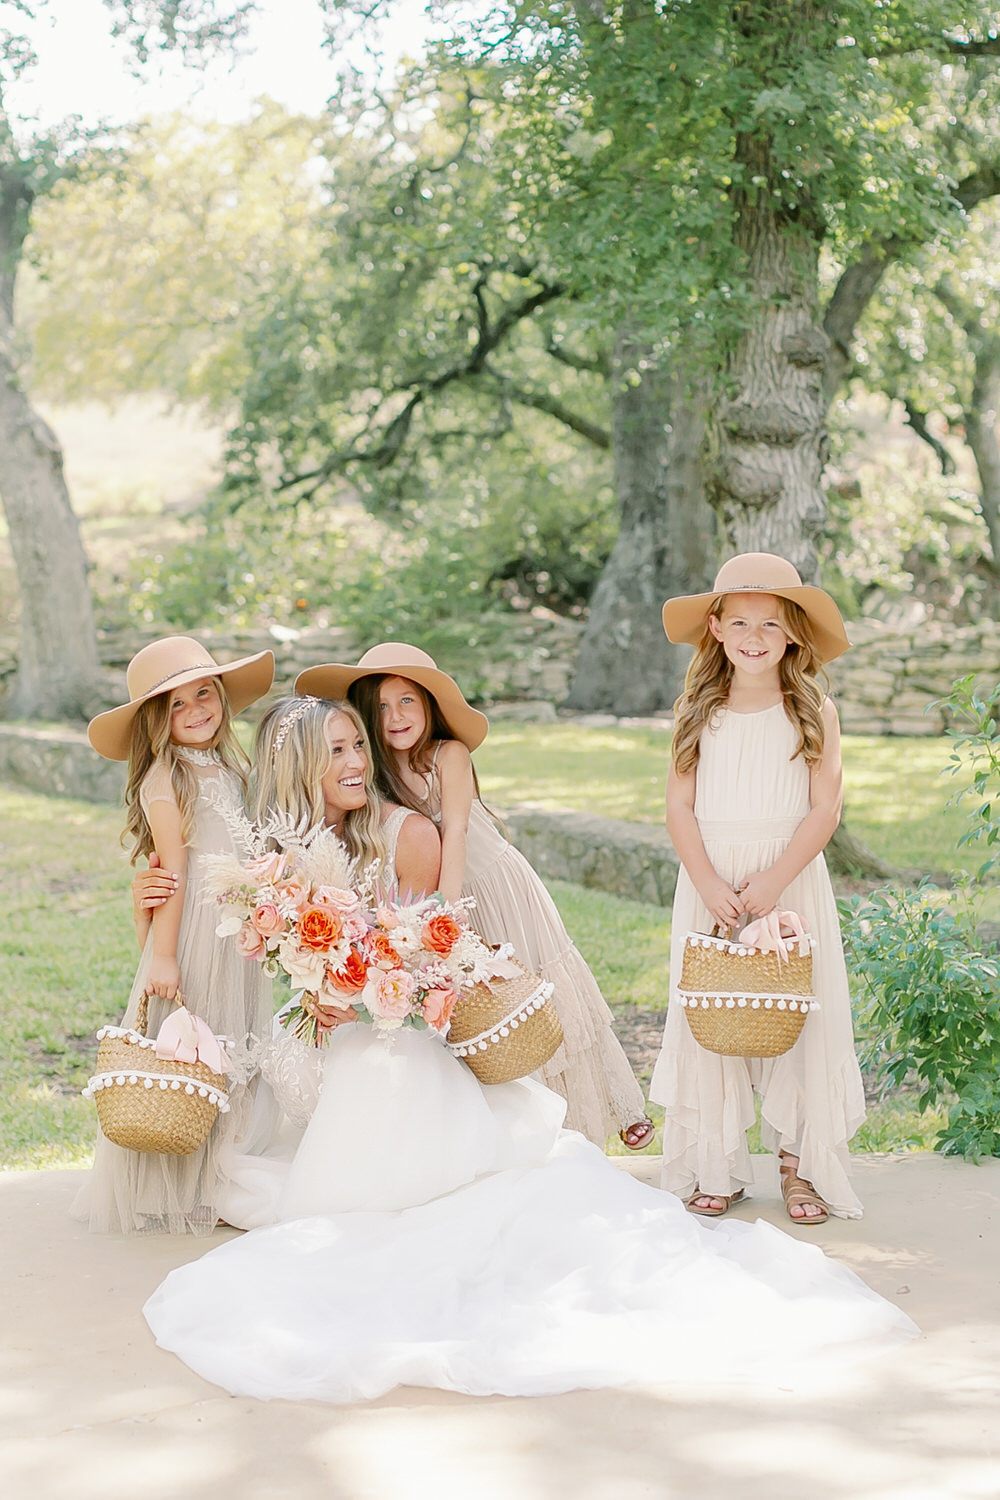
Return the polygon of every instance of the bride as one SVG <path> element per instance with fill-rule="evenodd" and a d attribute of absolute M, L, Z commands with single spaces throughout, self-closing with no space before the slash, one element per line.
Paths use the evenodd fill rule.
<path fill-rule="evenodd" d="M 796 1369 L 871 1352 L 916 1334 L 909 1318 L 820 1251 L 764 1223 L 702 1224 L 673 1195 L 637 1183 L 580 1136 L 562 1129 L 565 1101 L 533 1080 L 484 1088 L 432 1031 L 403 1030 L 389 1043 L 343 1011 L 331 1016 L 318 1101 L 294 1151 L 277 1152 L 241 1189 L 252 1211 L 234 1220 L 263 1225 L 171 1273 L 147 1302 L 144 1313 L 159 1345 L 234 1394 L 347 1403 L 376 1397 L 402 1384 L 478 1394 L 535 1395 L 573 1389 L 741 1377 L 788 1380 Z M 336 813 L 359 773 L 345 775 L 330 732 L 345 718 L 342 705 L 286 699 L 258 753 L 259 803 L 290 814 L 319 806 L 351 847 L 346 819 Z M 383 868 L 400 876 L 399 833 L 407 818 L 385 819 Z M 350 746 L 364 782 L 370 761 L 362 729 Z"/>

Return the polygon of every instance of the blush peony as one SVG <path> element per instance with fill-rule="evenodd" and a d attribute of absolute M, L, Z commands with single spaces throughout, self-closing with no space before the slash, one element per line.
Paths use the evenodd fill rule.
<path fill-rule="evenodd" d="M 380 972 L 369 978 L 362 995 L 362 1002 L 374 1018 L 389 1020 L 403 1020 L 409 1015 L 414 988 L 414 982 L 411 976 L 403 970 L 395 969 L 388 972 Z"/>

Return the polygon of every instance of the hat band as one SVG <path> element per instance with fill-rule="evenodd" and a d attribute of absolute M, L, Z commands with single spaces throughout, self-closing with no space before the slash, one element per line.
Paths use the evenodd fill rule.
<path fill-rule="evenodd" d="M 802 587 L 801 583 L 797 585 L 787 584 L 762 584 L 742 583 L 729 585 L 719 592 L 750 592 L 754 591 L 767 592 L 775 592 L 782 589 L 794 587 Z"/>
<path fill-rule="evenodd" d="M 202 663 L 192 663 L 176 670 L 162 678 L 138 696 L 145 697 L 150 693 L 154 692 L 163 685 L 176 677 L 199 667 L 206 667 L 213 671 L 219 670 L 217 662 L 211 661 Z"/>

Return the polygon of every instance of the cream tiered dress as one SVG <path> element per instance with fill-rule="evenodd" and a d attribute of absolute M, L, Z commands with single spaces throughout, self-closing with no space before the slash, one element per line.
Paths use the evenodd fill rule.
<path fill-rule="evenodd" d="M 98 1134 L 95 1162 L 72 1206 L 72 1213 L 96 1232 L 124 1233 L 210 1234 L 216 1226 L 226 1173 L 221 1161 L 231 1144 L 244 1134 L 249 1120 L 252 1091 L 251 1039 L 265 1038 L 271 1029 L 272 983 L 259 966 L 242 957 L 235 944 L 215 936 L 220 913 L 215 903 L 205 901 L 203 855 L 234 851 L 234 839 L 222 808 L 242 809 L 242 789 L 237 777 L 211 751 L 180 750 L 195 772 L 199 786 L 188 853 L 184 900 L 176 955 L 187 1006 L 229 1043 L 227 1050 L 233 1070 L 230 1079 L 230 1111 L 219 1116 L 205 1145 L 190 1156 L 173 1156 L 124 1150 Z M 168 766 L 158 763 L 150 769 L 139 793 L 144 810 L 158 801 L 174 801 Z M 153 933 L 149 931 L 122 1024 L 131 1025 L 137 1014 L 153 952 Z M 174 1010 L 174 1004 L 151 997 L 148 1007 L 148 1035 L 155 1036 L 163 1020 Z"/>
<path fill-rule="evenodd" d="M 745 1132 L 755 1119 L 754 1091 L 761 1097 L 762 1141 L 771 1152 L 785 1151 L 800 1156 L 799 1176 L 812 1182 L 836 1216 L 860 1218 L 862 1206 L 849 1180 L 849 1141 L 865 1117 L 862 1081 L 854 1050 L 849 990 L 835 901 L 824 857 L 820 853 L 782 893 L 780 907 L 797 911 L 814 940 L 814 989 L 821 1008 L 810 1014 L 798 1042 L 781 1057 L 764 1061 L 724 1057 L 702 1049 L 694 1040 L 676 996 L 685 934 L 690 930 L 711 933 L 713 920 L 683 867 L 679 874 L 673 908 L 669 1006 L 662 1049 L 653 1074 L 650 1097 L 665 1107 L 662 1186 L 685 1197 L 697 1188 L 707 1194 L 731 1194 L 754 1181 Z M 809 771 L 801 756 L 792 760 L 799 738 L 781 703 L 766 710 L 742 715 L 724 709 L 702 735 L 696 777 L 695 813 L 709 859 L 718 873 L 732 885 L 775 864 L 810 807 Z"/>
<path fill-rule="evenodd" d="M 476 899 L 470 920 L 488 943 L 511 942 L 517 956 L 554 985 L 553 999 L 564 1034 L 564 1043 L 539 1073 L 543 1083 L 567 1100 L 566 1128 L 578 1131 L 603 1149 L 609 1135 L 645 1117 L 644 1097 L 613 1028 L 614 1018 L 588 966 L 570 938 L 548 891 L 525 857 L 504 838 L 481 802 L 474 798 L 469 820 L 462 894 Z M 441 823 L 441 793 L 437 749 L 426 787 L 429 816 Z"/>

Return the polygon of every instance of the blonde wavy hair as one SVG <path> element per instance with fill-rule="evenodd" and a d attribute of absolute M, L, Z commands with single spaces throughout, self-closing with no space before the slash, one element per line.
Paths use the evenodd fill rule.
<path fill-rule="evenodd" d="M 790 641 L 779 665 L 779 677 L 786 715 L 798 731 L 800 739 L 792 759 L 802 755 L 808 767 L 817 764 L 822 756 L 825 738 L 822 711 L 826 692 L 818 677 L 822 670 L 809 617 L 799 605 L 776 594 L 778 620 Z M 672 752 L 673 764 L 680 775 L 689 773 L 697 767 L 701 733 L 727 701 L 734 671 L 722 644 L 711 632 L 707 617 L 721 619 L 728 594 L 713 598 L 706 618 L 705 631 L 687 671 L 683 691 L 674 704 L 675 725 Z"/>
<path fill-rule="evenodd" d="M 121 836 L 122 845 L 132 841 L 131 864 L 155 851 L 153 837 L 140 798 L 142 783 L 155 764 L 160 763 L 168 769 L 171 783 L 181 815 L 182 836 L 186 845 L 190 842 L 199 787 L 198 778 L 191 764 L 178 753 L 183 747 L 175 745 L 170 737 L 172 692 L 166 691 L 141 704 L 132 722 L 125 791 L 126 824 Z M 220 677 L 213 677 L 222 706 L 222 721 L 212 741 L 204 748 L 216 750 L 223 764 L 238 778 L 244 790 L 247 786 L 250 763 L 235 734 L 231 708 L 224 684 Z"/>
<path fill-rule="evenodd" d="M 256 734 L 252 791 L 253 814 L 258 823 L 265 820 L 269 812 L 277 811 L 308 828 L 324 822 L 326 810 L 321 782 L 331 762 L 325 728 L 331 715 L 341 713 L 354 725 L 363 741 L 366 760 L 364 779 L 366 799 L 364 807 L 347 811 L 339 834 L 352 859 L 356 860 L 361 871 L 386 858 L 387 848 L 382 827 L 380 799 L 375 784 L 374 759 L 363 721 L 355 708 L 347 702 L 291 695 L 275 702 L 261 718 Z"/>

